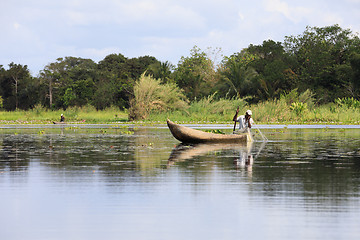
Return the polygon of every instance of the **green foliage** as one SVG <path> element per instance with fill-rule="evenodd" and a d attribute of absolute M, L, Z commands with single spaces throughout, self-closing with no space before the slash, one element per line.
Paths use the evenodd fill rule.
<path fill-rule="evenodd" d="M 256 59 L 256 56 L 245 52 L 243 52 L 224 59 L 223 67 L 220 73 L 222 78 L 227 84 L 231 91 L 229 91 L 230 97 L 237 97 L 239 98 L 247 94 L 251 85 L 251 81 L 257 76 L 257 72 L 249 64 Z"/>
<path fill-rule="evenodd" d="M 292 105 L 292 103 L 298 102 L 306 104 L 307 106 L 312 107 L 314 104 L 314 94 L 308 89 L 299 95 L 298 90 L 297 88 L 290 91 L 291 92 L 281 94 L 280 99 L 285 101 L 288 106 Z"/>
<path fill-rule="evenodd" d="M 0 77 L 0 83 L 1 89 L 0 93 L 3 98 L 3 107 L 7 110 L 28 109 L 34 106 L 38 100 L 38 85 L 36 81 L 31 77 L 30 72 L 27 65 L 16 64 L 12 62 L 9 65 L 9 69 L 6 71 L 1 68 Z"/>
<path fill-rule="evenodd" d="M 352 96 L 351 98 L 347 97 L 345 98 L 339 98 L 335 100 L 335 102 L 338 106 L 346 108 L 359 109 L 360 109 L 360 101 L 355 99 Z"/>
<path fill-rule="evenodd" d="M 209 130 L 205 130 L 205 132 L 208 132 L 218 134 L 225 134 L 222 130 L 218 129 L 213 129 Z"/>
<path fill-rule="evenodd" d="M 172 71 L 174 67 L 170 62 L 166 61 L 167 62 L 157 62 L 152 64 L 148 66 L 147 72 L 153 77 L 156 79 L 161 79 L 162 83 L 172 82 Z"/>
<path fill-rule="evenodd" d="M 64 114 L 66 122 L 89 123 L 110 123 L 119 121 L 123 122 L 128 120 L 128 113 L 125 111 L 121 111 L 115 107 L 110 107 L 105 109 L 101 111 L 97 111 L 92 105 L 88 105 L 81 107 L 70 107 L 65 110 L 49 110 L 40 105 L 36 105 L 32 110 L 25 111 L 21 110 L 9 112 L 10 111 L 0 111 L 0 123 L 4 124 L 5 123 L 18 123 L 27 124 L 31 123 L 38 124 L 53 124 L 53 121 L 60 121 L 60 115 Z"/>
<path fill-rule="evenodd" d="M 279 42 L 275 42 L 271 40 L 263 41 L 263 44 L 258 46 L 250 45 L 247 50 L 250 53 L 255 55 L 256 59 L 250 64 L 256 71 L 259 75 L 256 82 L 254 82 L 250 93 L 256 96 L 254 97 L 259 100 L 265 100 L 273 98 L 278 98 L 281 93 L 295 88 L 298 81 L 298 77 L 293 70 L 294 60 L 289 54 L 285 52 L 283 45 Z"/>
<path fill-rule="evenodd" d="M 309 88 L 314 89 L 316 94 L 322 102 L 327 102 L 331 101 L 336 97 L 346 95 L 348 87 L 351 85 L 354 69 L 341 67 L 347 65 L 351 57 L 351 53 L 355 51 L 359 51 L 359 38 L 348 29 L 341 29 L 339 25 L 335 25 L 321 28 L 317 27 L 307 27 L 302 35 L 286 37 L 284 44 L 287 52 L 296 59 L 297 63 L 293 71 L 298 75 L 300 80 L 297 86 L 301 89 Z"/>
<path fill-rule="evenodd" d="M 196 101 L 191 102 L 189 108 L 185 109 L 181 109 L 173 111 L 169 111 L 164 113 L 154 113 L 149 115 L 148 119 L 153 120 L 160 121 L 164 121 L 168 118 L 172 119 L 176 119 L 178 121 L 184 121 L 188 122 L 194 121 L 199 122 L 226 122 L 231 121 L 235 113 L 237 106 L 244 114 L 248 107 L 247 102 L 243 99 L 224 99 L 226 98 L 215 99 L 216 93 Z"/>
<path fill-rule="evenodd" d="M 133 120 L 138 119 L 145 119 L 151 112 L 156 111 L 162 112 L 170 110 L 183 109 L 187 107 L 187 101 L 184 95 L 180 89 L 173 83 L 161 84 L 161 80 L 157 80 L 150 76 L 143 74 L 135 85 L 134 88 L 134 98 L 130 101 L 129 118 Z"/>
<path fill-rule="evenodd" d="M 315 96 L 313 92 L 309 89 L 307 89 L 307 90 L 299 95 L 299 102 L 306 103 L 310 108 L 314 106 L 315 100 L 314 96 Z"/>
<path fill-rule="evenodd" d="M 74 101 L 76 100 L 76 96 L 72 88 L 70 87 L 65 90 L 65 94 L 63 96 L 63 103 L 65 108 L 67 108 L 69 106 L 73 105 Z"/>
<path fill-rule="evenodd" d="M 43 113 L 47 111 L 46 110 L 41 104 L 38 104 L 33 107 L 31 111 L 37 116 L 39 116 Z"/>
<path fill-rule="evenodd" d="M 209 95 L 212 89 L 215 85 L 217 80 L 217 75 L 215 69 L 214 62 L 210 59 L 206 53 L 196 46 L 191 49 L 189 57 L 182 57 L 178 64 L 174 72 L 175 80 L 176 84 L 181 88 L 184 89 L 184 92 L 188 99 L 193 100 L 197 98 L 201 98 L 205 96 Z"/>
<path fill-rule="evenodd" d="M 297 88 L 290 91 L 291 92 L 281 94 L 280 99 L 284 100 L 286 103 L 286 104 L 290 105 L 294 102 L 295 102 L 299 101 L 299 97 L 298 90 Z"/>
<path fill-rule="evenodd" d="M 300 102 L 293 102 L 290 107 L 290 110 L 295 112 L 297 116 L 299 116 L 304 113 L 304 112 L 308 110 L 307 105 L 306 103 Z"/>
<path fill-rule="evenodd" d="M 252 107 L 253 117 L 256 121 L 267 123 L 271 122 L 273 123 L 290 121 L 291 119 L 291 113 L 289 107 L 286 102 L 282 99 L 278 100 L 279 99 L 272 99 L 274 100 L 270 100 L 262 102 L 261 102 L 255 106 Z"/>

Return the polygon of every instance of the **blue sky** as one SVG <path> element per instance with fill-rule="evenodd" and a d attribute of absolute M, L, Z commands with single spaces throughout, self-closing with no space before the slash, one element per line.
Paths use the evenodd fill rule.
<path fill-rule="evenodd" d="M 285 36 L 301 34 L 307 25 L 321 27 L 338 24 L 345 29 L 349 28 L 355 33 L 360 32 L 360 0 L 304 0 L 300 1 L 280 0 L 255 0 L 251 1 L 237 0 L 30 0 L 0 0 L 0 64 L 7 68 L 10 61 L 28 66 L 34 76 L 46 65 L 61 57 L 69 56 L 89 58 L 97 62 L 112 53 L 121 53 L 129 58 L 150 55 L 161 61 L 167 60 L 176 65 L 182 56 L 188 56 L 191 48 L 196 45 L 204 51 L 209 47 L 222 49 L 222 54 L 228 56 L 252 44 L 261 44 L 264 40 L 271 39 L 277 41 L 283 41 Z"/>

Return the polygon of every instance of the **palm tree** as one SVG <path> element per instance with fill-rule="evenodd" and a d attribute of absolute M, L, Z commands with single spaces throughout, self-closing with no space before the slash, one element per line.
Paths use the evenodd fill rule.
<path fill-rule="evenodd" d="M 159 62 L 149 65 L 148 70 L 153 77 L 153 78 L 157 79 L 161 79 L 162 83 L 166 83 L 170 81 L 171 77 L 172 69 L 175 67 L 168 61 L 164 61 L 166 62 Z"/>
<path fill-rule="evenodd" d="M 225 68 L 225 69 L 222 73 L 222 75 L 225 81 L 229 84 L 231 89 L 236 93 L 236 97 L 240 98 L 241 94 L 245 93 L 251 82 L 258 74 L 254 69 L 247 64 L 237 60 L 238 59 L 230 58 L 227 62 Z"/>

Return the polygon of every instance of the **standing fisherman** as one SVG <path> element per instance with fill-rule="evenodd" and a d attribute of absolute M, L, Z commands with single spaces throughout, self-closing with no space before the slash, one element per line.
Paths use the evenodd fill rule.
<path fill-rule="evenodd" d="M 245 114 L 246 115 L 242 115 L 238 116 L 239 110 L 239 106 L 236 111 L 236 113 L 233 118 L 233 121 L 235 121 L 234 130 L 235 132 L 236 122 L 239 122 L 239 132 L 250 132 L 251 127 L 254 122 L 252 118 L 251 119 L 252 113 L 252 111 L 251 110 L 247 110 Z"/>

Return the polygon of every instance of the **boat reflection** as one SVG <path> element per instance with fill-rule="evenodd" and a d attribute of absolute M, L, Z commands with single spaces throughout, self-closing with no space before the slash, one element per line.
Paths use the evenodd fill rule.
<path fill-rule="evenodd" d="M 230 150 L 235 152 L 236 156 L 239 156 L 234 159 L 234 164 L 236 168 L 250 168 L 252 165 L 255 159 L 263 148 L 264 142 L 255 157 L 253 155 L 253 142 L 247 142 L 249 143 L 237 144 L 225 144 L 215 143 L 211 144 L 207 143 L 197 144 L 185 144 L 181 143 L 174 148 L 171 153 L 168 160 L 168 168 L 178 162 L 189 160 L 197 156 L 205 155 L 213 152 L 225 150 Z"/>

